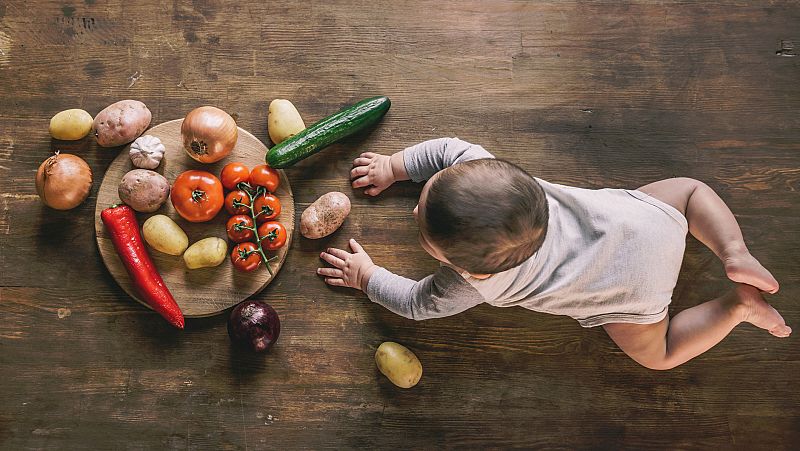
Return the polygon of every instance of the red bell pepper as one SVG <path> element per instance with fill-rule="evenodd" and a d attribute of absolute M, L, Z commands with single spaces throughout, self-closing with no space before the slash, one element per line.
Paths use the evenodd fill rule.
<path fill-rule="evenodd" d="M 181 310 L 159 274 L 144 245 L 134 211 L 128 205 L 116 205 L 101 211 L 101 218 L 110 235 L 116 250 L 141 298 L 172 325 L 180 329 L 184 329 L 184 318 Z"/>

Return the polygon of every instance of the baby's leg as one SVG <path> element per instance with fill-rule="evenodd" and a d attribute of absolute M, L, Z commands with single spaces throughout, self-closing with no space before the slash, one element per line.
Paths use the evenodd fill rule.
<path fill-rule="evenodd" d="M 737 221 L 725 203 L 710 187 L 699 181 L 687 178 L 674 178 L 651 183 L 637 189 L 676 208 L 687 218 L 690 233 L 709 248 L 722 260 L 728 277 L 733 281 L 748 284 L 770 293 L 778 292 L 779 284 L 769 271 L 760 264 L 749 252 L 745 244 Z"/>
<path fill-rule="evenodd" d="M 737 288 L 721 297 L 682 311 L 671 319 L 666 318 L 658 323 L 644 325 L 625 323 L 607 324 L 603 326 L 609 335 L 622 350 L 633 359 L 647 368 L 659 370 L 671 369 L 703 353 L 721 341 L 739 322 L 748 322 L 778 337 L 788 337 L 791 331 L 777 311 L 766 303 L 757 289 L 749 285 L 738 284 Z"/>

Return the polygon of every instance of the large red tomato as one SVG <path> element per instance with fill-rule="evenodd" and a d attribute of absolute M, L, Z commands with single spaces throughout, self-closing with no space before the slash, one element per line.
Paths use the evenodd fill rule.
<path fill-rule="evenodd" d="M 208 221 L 215 217 L 222 207 L 224 199 L 222 184 L 214 175 L 205 171 L 189 170 L 182 173 L 176 178 L 171 191 L 170 198 L 174 207 L 181 217 L 191 222 L 203 222 Z"/>

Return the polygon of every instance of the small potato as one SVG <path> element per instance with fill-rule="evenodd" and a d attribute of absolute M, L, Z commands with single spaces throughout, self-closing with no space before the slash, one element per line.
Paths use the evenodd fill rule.
<path fill-rule="evenodd" d="M 226 241 L 217 237 L 209 237 L 200 240 L 193 244 L 185 251 L 183 255 L 186 266 L 190 269 L 194 269 L 206 267 L 212 267 L 220 265 L 227 258 L 227 245 Z"/>
<path fill-rule="evenodd" d="M 410 388 L 417 384 L 422 375 L 422 366 L 415 354 L 405 347 L 395 342 L 384 342 L 378 348 L 375 354 L 375 359 L 378 369 L 395 385 L 402 388 Z"/>
<path fill-rule="evenodd" d="M 302 213 L 301 218 L 300 231 L 303 236 L 310 239 L 316 239 L 324 237 L 332 233 L 341 226 L 351 209 L 351 204 L 348 197 L 344 194 L 340 192 L 329 192 L 322 196 L 313 203 Z"/>
<path fill-rule="evenodd" d="M 294 135 L 300 132 L 306 128 L 304 122 L 299 113 L 292 103 L 288 100 L 282 99 L 275 99 L 270 104 L 268 114 L 268 132 L 273 143 L 277 144 Z"/>
<path fill-rule="evenodd" d="M 102 110 L 94 119 L 93 127 L 98 144 L 103 147 L 115 147 L 131 142 L 143 133 L 149 125 L 152 117 L 151 113 L 144 103 L 136 100 L 122 100 L 111 105 Z"/>
<path fill-rule="evenodd" d="M 143 212 L 147 213 L 154 212 L 159 209 L 169 196 L 170 186 L 166 178 L 154 171 L 143 169 L 135 169 L 125 174 L 118 188 L 118 193 L 121 200 L 135 210 L 139 212 Z"/>
<path fill-rule="evenodd" d="M 92 116 L 87 112 L 81 109 L 69 109 L 60 112 L 53 116 L 50 121 L 49 131 L 51 136 L 55 139 L 62 140 L 78 140 L 83 138 L 88 135 L 92 128 L 93 120 Z"/>
<path fill-rule="evenodd" d="M 146 242 L 152 247 L 158 251 L 171 255 L 179 256 L 188 248 L 188 238 L 185 232 L 170 217 L 163 215 L 154 215 L 147 219 L 143 225 L 143 235 Z"/>

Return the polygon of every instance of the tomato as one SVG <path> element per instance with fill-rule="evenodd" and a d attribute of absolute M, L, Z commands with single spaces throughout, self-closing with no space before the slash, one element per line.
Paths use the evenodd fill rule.
<path fill-rule="evenodd" d="M 250 196 L 243 190 L 234 190 L 227 194 L 225 198 L 224 205 L 227 212 L 232 215 L 246 214 L 250 214 L 249 204 L 250 206 Z M 238 206 L 234 205 L 235 202 Z"/>
<path fill-rule="evenodd" d="M 172 187 L 170 198 L 175 210 L 185 219 L 191 222 L 203 222 L 208 221 L 215 217 L 222 207 L 224 198 L 222 185 L 218 178 L 207 171 L 189 170 L 180 174 L 176 179 Z"/>
<path fill-rule="evenodd" d="M 245 242 L 236 245 L 231 254 L 231 262 L 236 269 L 246 272 L 252 271 L 259 267 L 262 261 L 261 254 L 258 252 L 255 244 L 251 242 Z"/>
<path fill-rule="evenodd" d="M 226 226 L 227 234 L 230 240 L 236 243 L 240 243 L 246 241 L 250 241 L 255 239 L 255 235 L 253 230 L 254 224 L 252 218 L 247 215 L 235 215 L 228 219 Z"/>
<path fill-rule="evenodd" d="M 259 226 L 257 230 L 260 238 L 261 236 L 261 244 L 263 249 L 274 251 L 284 246 L 287 238 L 287 233 L 285 227 L 280 223 L 276 221 L 269 221 Z"/>
<path fill-rule="evenodd" d="M 238 182 L 248 182 L 250 175 L 250 171 L 248 167 L 242 163 L 238 162 L 233 162 L 224 166 L 221 172 L 220 178 L 222 184 L 225 189 L 231 191 L 237 189 Z"/>
<path fill-rule="evenodd" d="M 257 197 L 253 206 L 256 217 L 257 223 L 261 224 L 269 220 L 276 218 L 281 212 L 281 204 L 278 198 L 269 192 Z"/>
<path fill-rule="evenodd" d="M 253 168 L 252 172 L 250 173 L 249 182 L 253 187 L 258 186 L 263 186 L 270 192 L 275 192 L 279 185 L 280 178 L 277 171 L 267 165 L 260 165 Z"/>

